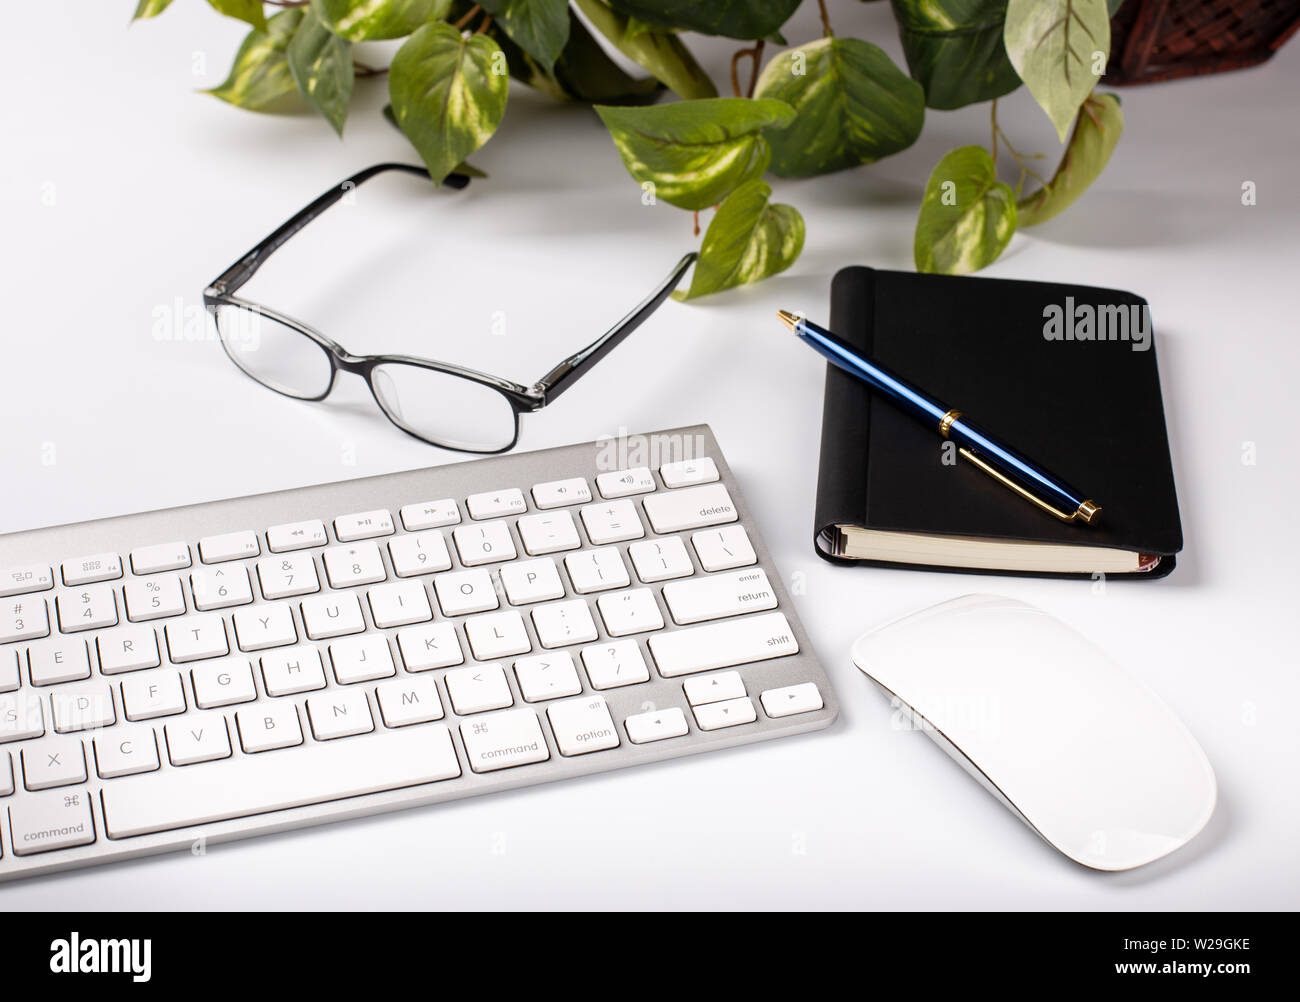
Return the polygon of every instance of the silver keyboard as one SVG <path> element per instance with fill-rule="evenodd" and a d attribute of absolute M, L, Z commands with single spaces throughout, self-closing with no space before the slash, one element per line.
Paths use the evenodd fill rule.
<path fill-rule="evenodd" d="M 823 728 L 835 720 L 837 703 L 710 429 L 699 426 L 0 536 L 0 880 L 469 796 Z"/>

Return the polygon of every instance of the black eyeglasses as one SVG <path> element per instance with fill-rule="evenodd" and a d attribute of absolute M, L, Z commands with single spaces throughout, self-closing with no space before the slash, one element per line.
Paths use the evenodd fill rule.
<path fill-rule="evenodd" d="M 382 412 L 402 430 L 426 443 L 464 452 L 500 454 L 517 443 L 520 413 L 540 410 L 555 399 L 648 318 L 674 290 L 698 255 L 689 252 L 648 297 L 594 342 L 560 362 L 530 387 L 454 364 L 402 355 L 354 355 L 307 324 L 234 295 L 267 259 L 299 231 L 359 185 L 381 173 L 394 170 L 429 178 L 423 167 L 388 162 L 366 168 L 327 191 L 278 228 L 210 284 L 204 291 L 204 306 L 213 317 L 224 351 L 245 374 L 272 390 L 299 400 L 320 401 L 330 394 L 339 370 L 363 376 Z M 453 172 L 442 183 L 458 190 L 468 186 L 470 178 Z"/>

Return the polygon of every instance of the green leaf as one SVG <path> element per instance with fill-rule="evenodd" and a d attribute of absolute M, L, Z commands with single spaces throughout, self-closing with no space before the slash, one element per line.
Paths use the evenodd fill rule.
<path fill-rule="evenodd" d="M 272 16 L 268 22 L 268 30 L 264 32 L 255 29 L 249 32 L 237 52 L 228 77 L 223 83 L 205 92 L 239 107 L 260 111 L 275 111 L 298 91 L 288 64 L 287 48 L 304 16 L 303 8 L 290 8 Z"/>
<path fill-rule="evenodd" d="M 1004 43 L 1011 62 L 1035 99 L 1053 122 L 1062 143 L 1081 104 L 1093 90 L 1104 70 L 1110 47 L 1109 17 L 1106 0 L 1009 0 L 1004 31 Z"/>
<path fill-rule="evenodd" d="M 1003 42 L 1003 29 L 1007 0 L 891 0 L 910 74 L 925 88 L 927 106 L 936 109 L 953 109 L 999 97 L 1016 89 L 1022 82 L 1007 58 Z"/>
<path fill-rule="evenodd" d="M 756 178 L 745 183 L 730 194 L 722 204 L 707 228 L 688 292 L 674 292 L 674 299 L 684 300 L 753 282 L 785 270 L 795 261 L 801 252 L 805 236 L 804 221 L 796 209 L 789 205 L 769 204 L 771 188 L 765 181 Z"/>
<path fill-rule="evenodd" d="M 1030 226 L 1042 223 L 1056 216 L 1076 200 L 1100 174 L 1107 164 L 1124 128 L 1124 117 L 1117 97 L 1110 93 L 1089 98 L 1079 112 L 1073 133 L 1057 171 L 1047 185 L 1017 204 L 1018 226 Z"/>
<path fill-rule="evenodd" d="M 510 38 L 549 72 L 553 70 L 555 62 L 564 48 L 569 36 L 568 0 L 480 0 L 482 7 L 496 18 Z"/>
<path fill-rule="evenodd" d="M 765 128 L 787 125 L 794 117 L 794 110 L 782 101 L 738 98 L 715 98 L 642 108 L 597 107 L 629 172 L 640 183 L 653 182 L 656 196 L 678 207 L 697 211 L 716 204 L 747 180 L 761 176 L 770 159 L 770 148 L 762 133 Z"/>
<path fill-rule="evenodd" d="M 571 97 L 585 102 L 607 104 L 646 104 L 654 101 L 662 89 L 660 83 L 652 77 L 632 77 L 613 61 L 582 21 L 569 9 L 570 27 L 568 40 L 555 65 L 552 78 L 565 97 Z"/>
<path fill-rule="evenodd" d="M 487 178 L 488 174 L 465 161 L 456 165 L 451 172 L 462 174 L 471 178 Z M 382 115 L 389 124 L 400 131 L 391 103 L 383 106 Z"/>
<path fill-rule="evenodd" d="M 502 119 L 507 99 L 508 75 L 505 57 L 497 43 L 485 35 L 462 33 L 446 23 L 436 22 L 423 25 L 403 43 L 393 59 L 389 73 L 389 91 L 397 123 L 417 149 L 437 184 L 461 161 L 487 142 Z"/>
<path fill-rule="evenodd" d="M 781 176 L 809 176 L 869 163 L 910 146 L 920 133 L 924 118 L 924 93 L 921 86 L 901 72 L 878 46 L 853 38 L 823 38 L 777 55 L 766 66 L 757 82 L 756 97 L 781 99 L 795 108 L 796 118 L 787 128 L 769 130 L 767 137 L 772 149 L 772 171 Z"/>
<path fill-rule="evenodd" d="M 160 14 L 171 4 L 172 0 L 139 0 L 137 7 L 132 19 L 135 20 L 155 17 Z"/>
<path fill-rule="evenodd" d="M 708 34 L 748 40 L 762 39 L 778 31 L 799 5 L 800 0 L 610 0 L 611 6 L 648 24 L 671 29 L 688 29 Z"/>
<path fill-rule="evenodd" d="M 209 5 L 222 14 L 244 21 L 260 31 L 266 32 L 268 23 L 264 13 L 262 0 L 208 0 Z"/>
<path fill-rule="evenodd" d="M 961 274 L 977 271 L 997 259 L 1016 229 L 1016 207 L 1014 194 L 1009 186 L 997 181 L 995 167 L 989 152 L 980 146 L 967 146 L 952 151 L 943 157 L 929 178 L 918 218 L 914 243 L 914 258 L 917 271 Z"/>
<path fill-rule="evenodd" d="M 311 0 L 313 9 L 320 20 L 331 32 L 349 41 L 383 40 L 404 37 L 412 33 L 424 24 L 445 17 L 451 6 L 451 0 Z"/>
<path fill-rule="evenodd" d="M 303 97 L 328 120 L 338 134 L 342 134 L 354 82 L 354 70 L 350 43 L 330 32 L 320 21 L 313 10 L 309 9 L 286 50 L 290 71 Z"/>
<path fill-rule="evenodd" d="M 673 31 L 656 29 L 635 18 L 619 13 L 602 0 L 576 0 L 577 6 L 597 30 L 626 56 L 639 64 L 680 97 L 688 99 L 717 97 L 716 87 Z"/>

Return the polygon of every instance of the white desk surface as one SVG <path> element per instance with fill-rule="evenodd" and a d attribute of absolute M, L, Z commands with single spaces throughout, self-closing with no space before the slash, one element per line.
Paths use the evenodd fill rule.
<path fill-rule="evenodd" d="M 829 567 L 810 546 L 824 364 L 775 324 L 777 307 L 823 314 L 832 272 L 849 262 L 910 270 L 914 217 L 926 176 L 948 148 L 988 140 L 987 107 L 931 113 L 915 147 L 871 168 L 774 187 L 807 218 L 807 249 L 787 274 L 692 305 L 670 303 L 555 406 L 525 421 L 523 450 L 708 421 L 719 438 L 783 574 L 804 584 L 795 602 L 845 706 L 829 732 L 584 780 L 343 824 L 3 886 L 2 908 L 852 908 L 1267 909 L 1300 905 L 1300 798 L 1294 518 L 1300 475 L 1293 438 L 1300 343 L 1296 305 L 1299 42 L 1260 69 L 1122 91 L 1128 129 L 1104 177 L 1075 209 L 1015 242 L 986 275 L 1128 287 L 1151 301 L 1187 546 L 1171 579 L 1149 584 L 1033 580 Z M 214 342 L 163 338 L 168 317 L 200 309 L 203 285 L 298 207 L 364 164 L 414 155 L 381 117 L 385 83 L 364 81 L 343 142 L 317 117 L 259 117 L 192 92 L 220 81 L 243 29 L 197 3 L 180 2 L 156 21 L 127 27 L 133 0 L 109 3 L 17 5 L 9 11 L 0 195 L 4 363 L 0 364 L 0 530 L 13 530 L 454 461 L 392 429 L 354 379 L 323 406 L 286 401 L 240 376 Z M 594 113 L 514 89 L 500 134 L 471 160 L 492 176 L 464 193 L 432 193 L 416 178 L 373 183 L 343 215 L 303 233 L 256 280 L 261 299 L 314 322 L 355 351 L 409 351 L 466 362 L 529 381 L 619 317 L 692 244 L 689 215 L 664 204 L 646 208 Z M 1221 802 L 1206 831 L 1175 856 L 1127 875 L 1097 875 L 1058 857 L 922 735 L 891 729 L 889 707 L 847 661 L 853 637 L 909 611 L 977 589 L 1037 602 L 1117 654 L 1184 718 L 1217 769 Z M 836 30 L 876 40 L 902 62 L 887 5 L 833 5 Z M 1000 118 L 1023 149 L 1057 150 L 1048 125 L 1023 91 L 1002 102 Z M 715 79 L 724 80 L 731 42 L 702 45 Z M 816 37 L 814 5 L 786 30 L 794 44 Z M 1256 182 L 1258 205 L 1240 204 L 1245 180 Z"/>

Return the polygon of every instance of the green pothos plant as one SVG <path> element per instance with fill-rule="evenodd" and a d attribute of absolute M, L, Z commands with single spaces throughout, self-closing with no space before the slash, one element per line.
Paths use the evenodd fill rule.
<path fill-rule="evenodd" d="M 207 93 L 245 109 L 273 111 L 305 102 L 342 134 L 355 88 L 385 80 L 390 102 L 385 112 L 409 139 L 437 182 L 454 170 L 479 173 L 464 161 L 493 137 L 505 115 L 510 77 L 556 98 L 593 104 L 645 201 L 661 200 L 693 214 L 697 236 L 700 213 L 712 209 L 691 286 L 677 296 L 688 299 L 757 280 L 789 268 L 802 250 L 806 225 L 796 207 L 773 203 L 765 175 L 796 179 L 864 166 L 911 146 L 921 132 L 926 111 L 990 102 L 990 143 L 953 149 L 937 163 L 924 190 L 915 230 L 914 255 L 918 271 L 952 273 L 974 272 L 997 259 L 1018 227 L 1037 225 L 1066 209 L 1101 174 L 1124 128 L 1118 98 L 1095 92 L 1110 50 L 1110 18 L 1123 0 L 890 0 L 905 54 L 906 72 L 869 40 L 837 34 L 826 0 L 818 0 L 821 37 L 794 44 L 781 33 L 800 0 L 333 0 L 209 0 L 210 7 L 251 25 L 225 81 Z M 1048 178 L 1013 145 L 997 118 L 997 100 L 1024 84 L 1051 121 L 1064 148 L 1056 171 Z M 742 41 L 732 58 L 728 96 L 701 68 L 686 45 L 685 31 Z M 356 42 L 404 38 L 387 68 L 364 65 L 353 52 Z M 158 16 L 174 0 L 138 0 L 136 19 Z M 1015 187 L 999 179 L 999 157 L 1010 158 L 1020 171 Z M 628 74 L 607 53 L 609 46 L 643 69 L 645 76 Z M 681 100 L 656 103 L 666 90 Z"/>

